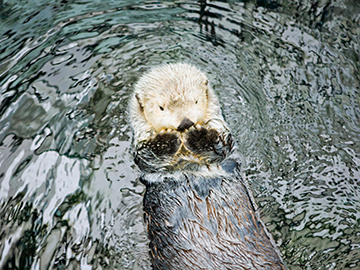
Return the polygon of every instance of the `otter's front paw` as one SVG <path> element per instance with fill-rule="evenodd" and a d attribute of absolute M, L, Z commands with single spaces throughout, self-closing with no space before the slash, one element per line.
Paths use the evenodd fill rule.
<path fill-rule="evenodd" d="M 216 130 L 212 129 L 206 129 L 202 127 L 198 129 L 193 129 L 186 133 L 185 138 L 185 143 L 186 147 L 196 154 L 200 154 L 206 152 L 212 151 L 214 150 L 214 146 L 219 142 L 219 134 Z"/>
<path fill-rule="evenodd" d="M 231 136 L 232 135 L 228 134 L 227 138 L 222 138 L 218 132 L 214 129 L 207 129 L 202 127 L 198 129 L 193 129 L 187 132 L 185 136 L 185 146 L 194 153 L 208 159 L 209 162 L 215 161 L 219 161 L 225 158 L 232 148 L 232 141 Z"/>
<path fill-rule="evenodd" d="M 166 133 L 160 133 L 155 136 L 155 137 L 144 144 L 143 147 L 148 148 L 157 156 L 173 156 L 178 150 L 180 146 L 181 142 L 179 138 L 176 134 L 172 133 Z"/>

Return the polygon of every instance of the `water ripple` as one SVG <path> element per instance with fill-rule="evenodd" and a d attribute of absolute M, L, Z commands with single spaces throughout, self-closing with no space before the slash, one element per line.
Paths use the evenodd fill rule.
<path fill-rule="evenodd" d="M 359 97 L 360 7 L 356 1 L 176 1 L 172 2 L 126 1 L 87 1 L 65 2 L 39 0 L 26 3 L 14 1 L 0 2 L 0 203 L 0 269 L 39 269 L 59 268 L 100 269 L 149 269 L 148 243 L 142 210 L 143 187 L 138 180 L 139 172 L 133 162 L 131 151 L 131 130 L 128 122 L 127 103 L 137 78 L 152 66 L 165 63 L 183 61 L 197 65 L 206 73 L 221 102 L 224 114 L 234 134 L 243 163 L 243 173 L 254 192 L 263 220 L 271 231 L 290 269 L 355 269 L 359 266 L 360 174 L 360 101 Z"/>

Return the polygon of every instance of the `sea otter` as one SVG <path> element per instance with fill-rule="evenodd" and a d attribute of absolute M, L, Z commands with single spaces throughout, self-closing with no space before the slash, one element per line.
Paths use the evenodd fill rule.
<path fill-rule="evenodd" d="M 147 186 L 143 202 L 150 244 L 150 253 L 153 269 L 286 269 L 277 249 L 255 209 L 255 205 L 244 180 L 240 176 L 239 162 L 236 156 L 234 143 L 229 129 L 222 115 L 219 103 L 215 94 L 208 82 L 206 75 L 190 64 L 178 63 L 153 68 L 141 77 L 135 86 L 135 92 L 130 102 L 130 112 L 134 133 L 134 155 L 136 163 L 142 171 L 141 181 Z"/>

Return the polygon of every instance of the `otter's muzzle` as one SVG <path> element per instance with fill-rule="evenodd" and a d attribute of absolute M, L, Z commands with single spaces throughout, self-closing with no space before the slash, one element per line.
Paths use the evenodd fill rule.
<path fill-rule="evenodd" d="M 177 128 L 177 130 L 181 132 L 189 128 L 195 124 L 189 119 L 185 117 Z"/>

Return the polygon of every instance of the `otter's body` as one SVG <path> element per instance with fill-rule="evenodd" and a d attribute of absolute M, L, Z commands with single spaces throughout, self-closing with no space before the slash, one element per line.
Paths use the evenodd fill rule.
<path fill-rule="evenodd" d="M 278 252 L 263 224 L 258 217 L 250 194 L 240 174 L 238 161 L 234 156 L 234 144 L 229 130 L 222 116 L 219 104 L 214 93 L 208 84 L 206 76 L 191 65 L 184 64 L 169 64 L 152 70 L 141 78 L 135 88 L 135 93 L 131 105 L 131 116 L 134 129 L 135 161 L 143 173 L 141 180 L 147 186 L 143 202 L 147 220 L 151 254 L 153 269 L 285 269 Z"/>
<path fill-rule="evenodd" d="M 152 182 L 152 176 L 157 178 L 157 183 L 148 185 L 144 200 L 144 209 L 147 214 L 148 228 L 152 261 L 154 269 L 275 269 L 284 269 L 281 260 L 262 223 L 258 218 L 246 187 L 240 177 L 237 162 L 230 160 L 207 176 L 200 176 L 195 172 L 180 172 L 160 174 L 148 174 L 144 176 L 144 183 Z"/>

